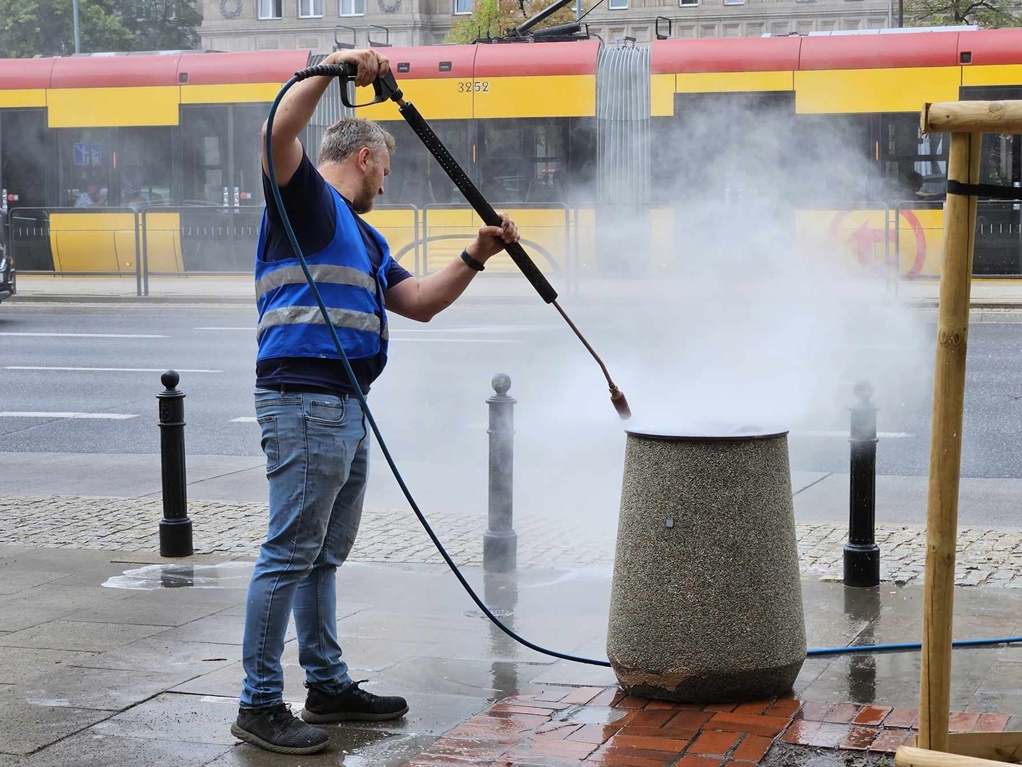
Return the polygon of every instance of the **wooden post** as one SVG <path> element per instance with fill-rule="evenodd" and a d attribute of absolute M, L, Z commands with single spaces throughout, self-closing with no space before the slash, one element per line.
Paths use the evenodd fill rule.
<path fill-rule="evenodd" d="M 919 730 L 917 745 L 923 749 L 948 752 L 953 603 L 962 428 L 971 283 L 977 206 L 977 197 L 948 194 L 944 211 L 943 265 L 940 288 L 927 515 L 927 542 Z M 971 184 L 979 183 L 981 133 L 952 133 L 948 165 L 948 179 Z"/>

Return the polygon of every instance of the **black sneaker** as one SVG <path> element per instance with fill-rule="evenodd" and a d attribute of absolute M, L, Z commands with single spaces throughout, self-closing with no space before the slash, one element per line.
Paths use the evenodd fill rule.
<path fill-rule="evenodd" d="M 319 723 L 328 723 L 344 721 L 381 721 L 399 718 L 409 711 L 405 698 L 394 696 L 377 696 L 359 688 L 360 682 L 354 682 L 340 694 L 329 694 L 315 687 L 310 687 L 304 709 L 300 715 L 306 722 Z"/>
<path fill-rule="evenodd" d="M 231 727 L 232 734 L 239 739 L 263 749 L 277 753 L 297 755 L 310 754 L 323 750 L 328 744 L 329 738 L 325 731 L 307 724 L 294 716 L 286 704 L 282 703 L 274 706 L 246 709 L 240 708 L 237 720 Z"/>

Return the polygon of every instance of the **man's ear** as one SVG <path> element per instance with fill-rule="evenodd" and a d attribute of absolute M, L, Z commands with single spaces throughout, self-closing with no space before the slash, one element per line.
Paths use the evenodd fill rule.
<path fill-rule="evenodd" d="M 360 147 L 357 157 L 359 169 L 367 167 L 369 162 L 372 158 L 372 150 L 366 146 Z"/>

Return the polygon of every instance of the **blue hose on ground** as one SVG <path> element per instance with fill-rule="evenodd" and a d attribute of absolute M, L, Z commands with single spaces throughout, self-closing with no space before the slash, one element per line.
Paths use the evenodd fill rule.
<path fill-rule="evenodd" d="M 498 619 L 473 590 L 436 535 L 410 492 L 389 450 L 350 365 L 308 266 L 284 207 L 279 187 L 275 177 L 272 150 L 272 127 L 277 110 L 284 95 L 296 83 L 310 76 L 328 74 L 328 67 L 318 67 L 316 72 L 305 71 L 297 73 L 280 90 L 270 108 L 266 124 L 265 151 L 269 179 L 273 197 L 289 240 L 321 313 L 349 379 L 382 452 L 402 492 L 419 521 L 448 566 L 471 598 L 488 619 L 510 637 L 526 647 L 542 654 L 565 660 L 602 667 L 611 667 L 610 662 L 576 656 L 541 647 L 523 638 Z M 868 645 L 833 648 L 809 649 L 807 657 L 870 652 L 920 650 L 921 643 Z M 954 647 L 981 646 L 1022 641 L 1022 636 L 979 640 L 963 640 L 953 643 Z"/>

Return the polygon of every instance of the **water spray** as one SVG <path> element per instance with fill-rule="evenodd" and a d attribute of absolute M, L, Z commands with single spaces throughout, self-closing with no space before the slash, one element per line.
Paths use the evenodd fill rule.
<path fill-rule="evenodd" d="M 266 164 L 273 198 L 290 242 L 335 346 L 367 421 L 402 492 L 425 531 L 452 572 L 473 601 L 493 624 L 518 643 L 544 655 L 575 662 L 609 668 L 610 661 L 576 656 L 542 647 L 522 637 L 500 620 L 485 604 L 468 582 L 435 533 L 413 497 L 388 448 L 345 353 L 287 215 L 275 175 L 272 151 L 272 127 L 277 110 L 286 92 L 297 83 L 314 76 L 329 76 L 341 78 L 342 100 L 348 107 L 363 106 L 351 104 L 347 97 L 347 83 L 354 79 L 354 71 L 346 65 L 321 65 L 297 72 L 279 91 L 270 108 L 266 124 L 265 139 Z M 403 115 L 415 130 L 416 122 L 433 137 L 434 144 L 422 140 L 443 166 L 443 155 L 450 159 L 444 169 L 460 189 L 462 184 L 448 168 L 454 168 L 464 181 L 465 189 L 471 190 L 474 196 L 465 195 L 487 223 L 498 227 L 502 222 L 436 137 L 411 103 L 405 101 L 390 73 L 372 83 L 377 97 L 372 103 L 393 99 L 398 103 Z M 612 404 L 623 419 L 629 418 L 631 413 L 624 395 L 613 382 L 605 365 L 561 307 L 556 302 L 556 293 L 518 243 L 512 243 L 505 248 L 547 303 L 552 303 L 600 366 L 608 382 Z M 808 657 L 891 651 L 919 651 L 921 643 L 865 645 L 812 649 L 807 652 Z M 999 638 L 955 641 L 952 647 L 977 647 L 1022 642 L 1022 635 Z M 493 213 L 489 218 L 483 213 Z"/>
<path fill-rule="evenodd" d="M 375 99 L 367 104 L 357 105 L 349 97 L 348 83 L 352 82 L 357 72 L 356 66 L 343 64 L 316 66 L 298 73 L 299 79 L 321 75 L 337 77 L 341 88 L 341 101 L 350 109 L 391 100 L 398 105 L 399 111 L 413 131 L 484 222 L 490 226 L 501 227 L 502 220 L 441 141 L 413 104 L 405 99 L 391 71 L 375 80 L 373 84 Z M 519 242 L 505 244 L 504 249 L 546 303 L 552 304 L 600 367 L 608 385 L 612 404 L 623 421 L 631 418 L 631 411 L 625 396 L 614 382 L 605 364 L 578 328 L 557 301 L 558 294 Z"/>

